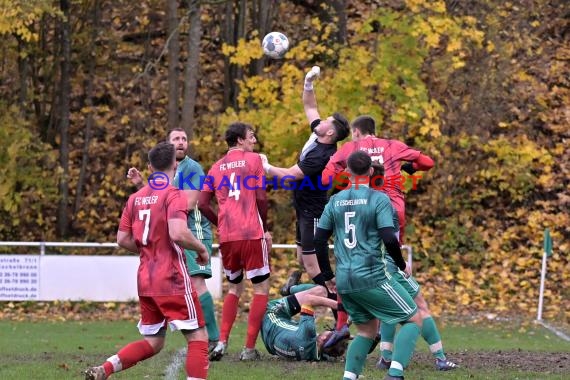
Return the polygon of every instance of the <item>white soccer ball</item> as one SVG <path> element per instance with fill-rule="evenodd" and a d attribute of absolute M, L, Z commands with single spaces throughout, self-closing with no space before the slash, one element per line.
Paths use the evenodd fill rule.
<path fill-rule="evenodd" d="M 265 55 L 273 59 L 279 59 L 283 58 L 289 47 L 289 41 L 287 37 L 283 33 L 277 32 L 270 32 L 263 38 L 262 45 L 263 50 Z"/>

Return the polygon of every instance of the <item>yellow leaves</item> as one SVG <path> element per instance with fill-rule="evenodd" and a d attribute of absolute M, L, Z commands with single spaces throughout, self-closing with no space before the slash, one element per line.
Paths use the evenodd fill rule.
<path fill-rule="evenodd" d="M 461 49 L 462 47 L 462 41 L 457 39 L 452 39 L 448 44 L 446 49 L 448 53 L 449 52 L 454 52 Z"/>
<path fill-rule="evenodd" d="M 0 34 L 15 34 L 25 42 L 30 42 L 38 40 L 38 33 L 31 27 L 46 13 L 54 15 L 59 15 L 60 13 L 53 5 L 48 2 L 37 1 L 33 2 L 22 0 L 0 0 L 0 30 Z"/>
<path fill-rule="evenodd" d="M 465 61 L 460 58 L 460 57 L 455 56 L 453 57 L 452 58 L 452 66 L 454 69 L 458 69 L 463 67 L 466 65 Z"/>
<path fill-rule="evenodd" d="M 440 35 L 436 33 L 430 33 L 425 36 L 425 41 L 427 44 L 429 48 L 434 48 L 438 46 L 439 44 L 440 39 Z"/>
<path fill-rule="evenodd" d="M 244 39 L 240 39 L 237 46 L 232 46 L 224 43 L 222 46 L 222 53 L 230 58 L 230 62 L 236 64 L 243 66 L 247 65 L 254 59 L 260 59 L 263 55 L 263 50 L 261 46 L 261 42 L 257 39 L 247 41 Z"/>

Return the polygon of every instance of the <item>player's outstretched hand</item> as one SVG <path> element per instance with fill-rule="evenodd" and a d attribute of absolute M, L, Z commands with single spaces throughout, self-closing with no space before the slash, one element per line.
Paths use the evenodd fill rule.
<path fill-rule="evenodd" d="M 313 88 L 313 82 L 320 74 L 320 67 L 318 66 L 313 66 L 309 72 L 307 73 L 305 77 L 304 88 L 306 91 L 311 91 Z"/>
<path fill-rule="evenodd" d="M 141 174 L 136 167 L 132 167 L 128 169 L 127 178 L 131 180 L 131 181 L 134 185 L 138 186 L 142 185 L 143 179 Z"/>

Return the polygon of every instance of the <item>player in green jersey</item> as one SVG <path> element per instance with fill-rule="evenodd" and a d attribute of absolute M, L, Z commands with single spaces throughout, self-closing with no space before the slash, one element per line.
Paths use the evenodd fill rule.
<path fill-rule="evenodd" d="M 428 307 L 427 303 L 420 290 L 420 285 L 412 275 L 408 276 L 398 268 L 393 259 L 387 255 L 386 260 L 387 270 L 408 292 L 418 307 L 418 313 L 422 320 L 422 326 L 421 335 L 428 345 L 429 349 L 435 359 L 435 366 L 437 370 L 446 371 L 459 368 L 459 366 L 446 358 L 439 331 Z M 380 332 L 381 337 L 380 346 L 380 356 L 378 361 L 376 367 L 380 369 L 389 369 L 391 364 L 394 338 L 396 333 L 396 324 L 381 323 Z M 373 188 L 379 189 L 383 189 L 383 178 L 385 178 L 384 166 L 377 162 L 373 162 L 374 171 L 371 180 L 376 182 L 371 184 Z M 396 229 L 400 231 L 398 214 L 394 208 L 393 218 Z"/>
<path fill-rule="evenodd" d="M 403 323 L 402 328 L 396 338 L 394 355 L 386 379 L 403 379 L 403 369 L 409 364 L 421 327 L 421 319 L 417 312 L 417 307 L 410 295 L 387 271 L 385 257 L 387 253 L 393 258 L 399 269 L 409 275 L 410 270 L 402 256 L 393 220 L 393 210 L 390 200 L 386 194 L 374 190 L 368 186 L 369 177 L 373 174 L 372 160 L 365 152 L 358 151 L 351 154 L 347 161 L 349 173 L 351 177 L 351 186 L 330 198 L 321 217 L 315 237 L 315 244 L 322 272 L 327 274 L 327 286 L 335 288 L 342 297 L 344 306 L 356 327 L 358 334 L 348 348 L 344 376 L 344 380 L 355 380 L 361 374 L 366 358 L 377 334 L 379 321 L 386 323 Z M 334 231 L 335 238 L 336 278 L 332 278 L 327 243 Z"/>
<path fill-rule="evenodd" d="M 313 306 L 323 306 L 335 309 L 337 305 L 337 301 L 327 298 L 327 290 L 323 286 L 311 284 L 294 285 L 290 289 L 290 295 L 282 298 L 273 300 L 268 303 L 261 330 L 262 339 L 268 352 L 274 355 L 295 360 L 316 361 L 344 355 L 350 336 L 348 332 L 332 346 L 324 349 L 323 345 L 332 336 L 332 331 L 327 330 L 317 335 Z M 301 313 L 298 321 L 293 318 L 297 313 Z"/>

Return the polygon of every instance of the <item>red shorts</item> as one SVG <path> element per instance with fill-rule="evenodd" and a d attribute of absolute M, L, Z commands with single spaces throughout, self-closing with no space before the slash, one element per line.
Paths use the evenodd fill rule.
<path fill-rule="evenodd" d="M 220 244 L 220 252 L 225 275 L 231 281 L 243 274 L 245 269 L 245 277 L 248 279 L 270 273 L 269 255 L 265 239 L 258 239 L 256 240 L 247 240 L 226 242 Z"/>
<path fill-rule="evenodd" d="M 155 335 L 167 322 L 172 330 L 193 330 L 204 327 L 205 323 L 202 309 L 195 291 L 190 294 L 165 296 L 140 296 L 139 300 L 141 315 L 141 319 L 138 324 L 139 332 L 143 335 Z"/>

